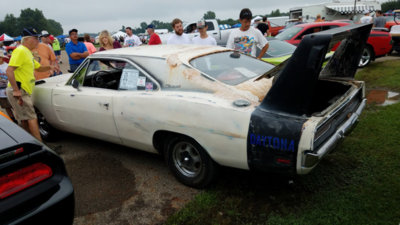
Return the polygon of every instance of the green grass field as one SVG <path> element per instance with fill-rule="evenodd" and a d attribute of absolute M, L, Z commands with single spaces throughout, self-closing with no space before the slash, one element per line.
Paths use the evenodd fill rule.
<path fill-rule="evenodd" d="M 359 124 L 345 140 L 308 175 L 290 179 L 272 175 L 256 174 L 245 171 L 224 168 L 215 186 L 202 192 L 191 202 L 168 219 L 167 224 L 244 224 L 248 225 L 265 224 L 376 224 L 400 224 L 400 103 L 388 106 L 368 105 L 361 116 Z M 400 91 L 400 59 L 378 63 L 374 63 L 357 73 L 356 79 L 365 80 L 368 89 L 385 89 L 395 91 Z"/>

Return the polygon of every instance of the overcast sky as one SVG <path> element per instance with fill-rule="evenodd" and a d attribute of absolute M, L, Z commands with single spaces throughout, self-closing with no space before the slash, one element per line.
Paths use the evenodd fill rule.
<path fill-rule="evenodd" d="M 212 11 L 216 13 L 216 17 L 220 19 L 226 19 L 230 18 L 237 19 L 242 8 L 250 8 L 254 15 L 261 15 L 268 14 L 273 10 L 279 9 L 283 12 L 288 12 L 290 8 L 300 6 L 325 2 L 333 2 L 329 0 L 277 0 L 273 1 L 269 0 L 201 0 L 194 1 L 190 0 L 128 0 L 99 0 L 95 1 L 69 0 L 62 1 L 56 0 L 11 0 L 2 6 L 0 13 L 0 20 L 3 20 L 7 13 L 19 17 L 21 9 L 29 8 L 42 10 L 46 19 L 53 19 L 61 23 L 65 34 L 72 28 L 78 29 L 79 33 L 89 32 L 90 33 L 97 33 L 105 29 L 111 32 L 119 30 L 123 26 L 140 27 L 141 22 L 149 23 L 153 20 L 157 20 L 165 22 L 169 22 L 178 17 L 184 21 L 190 22 L 199 20 L 208 11 Z M 388 0 L 380 0 L 380 2 L 384 2 Z"/>

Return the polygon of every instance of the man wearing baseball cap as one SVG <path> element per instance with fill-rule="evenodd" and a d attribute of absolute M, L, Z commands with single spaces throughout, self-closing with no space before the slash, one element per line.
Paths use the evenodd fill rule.
<path fill-rule="evenodd" d="M 364 16 L 360 18 L 360 23 L 372 23 L 373 21 L 373 19 L 370 15 L 370 11 L 368 10 L 364 10 L 363 15 L 364 13 Z"/>
<path fill-rule="evenodd" d="M 32 54 L 33 54 L 35 60 L 39 62 L 42 66 L 47 66 L 51 65 L 55 67 L 55 71 L 49 71 L 43 72 L 35 71 L 34 73 L 36 81 L 37 80 L 39 80 L 47 78 L 51 76 L 55 72 L 59 73 L 59 67 L 57 62 L 56 61 L 56 57 L 52 48 L 50 44 L 50 35 L 47 31 L 43 30 L 40 36 L 42 42 L 37 45 L 37 47 L 32 50 Z"/>
<path fill-rule="evenodd" d="M 147 26 L 147 32 L 150 36 L 150 38 L 148 44 L 149 45 L 157 45 L 162 44 L 161 40 L 159 36 L 159 35 L 154 32 L 154 26 L 155 25 L 151 24 Z"/>
<path fill-rule="evenodd" d="M 78 30 L 76 29 L 70 29 L 69 34 L 71 41 L 66 45 L 65 49 L 69 58 L 70 70 L 73 73 L 89 54 L 87 49 L 83 42 L 78 41 Z"/>
<path fill-rule="evenodd" d="M 7 69 L 6 72 L 9 82 L 8 86 L 6 90 L 8 99 L 14 111 L 15 118 L 22 121 L 21 122 L 22 127 L 40 141 L 42 140 L 39 132 L 39 128 L 35 111 L 33 105 L 32 97 L 31 96 L 35 83 L 34 70 L 42 72 L 48 71 L 55 68 L 52 66 L 41 66 L 34 58 L 31 52 L 31 50 L 35 49 L 39 43 L 38 35 L 35 29 L 29 28 L 25 28 L 22 33 L 23 38 L 22 40 L 22 44 L 14 50 Z"/>
<path fill-rule="evenodd" d="M 193 44 L 202 45 L 217 45 L 215 38 L 208 35 L 207 32 L 208 27 L 205 21 L 203 20 L 201 20 L 197 22 L 197 28 L 200 34 L 199 36 L 193 38 L 192 40 Z"/>

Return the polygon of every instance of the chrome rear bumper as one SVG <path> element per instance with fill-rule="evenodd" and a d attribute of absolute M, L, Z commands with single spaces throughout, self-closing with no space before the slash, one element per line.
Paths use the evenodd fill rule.
<path fill-rule="evenodd" d="M 312 170 L 312 168 L 316 166 L 320 160 L 332 150 L 339 142 L 347 134 L 354 128 L 357 123 L 358 119 L 366 104 L 366 99 L 363 99 L 361 103 L 357 109 L 350 117 L 346 122 L 342 124 L 332 136 L 319 148 L 317 152 L 311 152 L 305 153 L 302 165 L 301 172 L 303 174 L 305 174 Z"/>

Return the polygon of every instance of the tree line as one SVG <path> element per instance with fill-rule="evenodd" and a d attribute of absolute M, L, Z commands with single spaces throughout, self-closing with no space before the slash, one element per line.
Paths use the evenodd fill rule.
<path fill-rule="evenodd" d="M 383 12 L 388 12 L 386 11 L 391 10 L 400 9 L 400 0 L 394 0 L 386 2 L 385 2 L 381 4 L 382 13 Z"/>
<path fill-rule="evenodd" d="M 43 30 L 47 30 L 51 34 L 55 35 L 59 35 L 63 34 L 63 29 L 60 23 L 52 19 L 48 19 L 44 16 L 42 11 L 37 9 L 33 10 L 33 9 L 28 8 L 21 10 L 20 17 L 16 17 L 12 14 L 6 14 L 6 15 L 3 21 L 0 21 L 0 34 L 5 33 L 11 36 L 17 36 L 21 35 L 23 28 L 34 27 L 39 33 Z"/>

